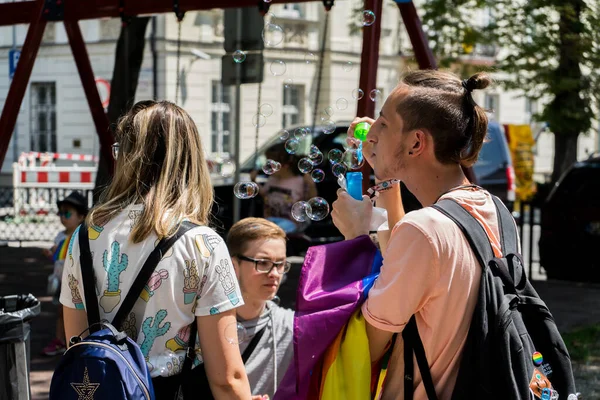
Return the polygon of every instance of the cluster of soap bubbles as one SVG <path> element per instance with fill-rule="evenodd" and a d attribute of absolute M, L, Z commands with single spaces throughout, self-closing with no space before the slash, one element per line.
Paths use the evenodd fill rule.
<path fill-rule="evenodd" d="M 348 170 L 359 169 L 364 163 L 364 158 L 362 152 L 362 143 L 358 144 L 343 151 L 339 149 L 332 149 L 327 155 L 333 175 L 337 177 L 344 175 Z M 297 221 L 302 222 L 309 220 L 319 221 L 327 217 L 331 208 L 326 200 L 321 197 L 314 197 L 307 201 L 299 201 L 294 204 L 291 211 L 292 218 Z M 316 183 L 322 182 L 326 175 L 323 169 L 318 168 L 326 158 L 317 146 L 311 145 L 308 155 L 299 159 L 297 167 L 302 174 L 310 174 L 312 180 Z M 267 12 L 267 21 L 263 29 L 262 37 L 266 47 L 277 47 L 284 41 L 284 29 L 276 23 L 275 16 Z M 292 131 L 282 129 L 279 133 L 279 139 L 285 142 L 284 147 L 287 153 L 296 154 L 300 147 L 300 141 L 311 134 L 310 128 L 300 127 Z M 250 199 L 259 194 L 259 187 L 255 182 L 243 181 L 236 184 L 234 188 L 234 195 L 241 199 Z M 233 324 L 226 328 L 226 338 L 231 343 L 240 343 L 244 341 L 246 336 L 245 328 L 240 324 Z M 332 118 L 335 110 L 331 107 L 326 107 L 321 115 L 322 129 L 325 134 L 334 133 L 337 127 Z M 273 107 L 266 103 L 260 106 L 258 113 L 253 116 L 252 123 L 255 127 L 265 126 L 267 117 L 273 114 Z M 272 75 L 281 76 L 287 73 L 287 64 L 282 60 L 276 59 L 271 62 L 269 69 Z M 268 175 L 273 174 L 281 169 L 281 164 L 275 160 L 267 159 L 261 170 Z M 373 25 L 376 19 L 375 14 L 370 10 L 364 10 L 358 23 L 365 27 Z M 349 107 L 347 98 L 341 97 L 335 103 L 335 109 L 344 111 Z M 243 63 L 246 58 L 246 53 L 240 49 L 233 53 L 233 58 L 236 63 Z M 369 92 L 369 99 L 374 102 L 379 102 L 381 98 L 381 90 L 374 89 Z M 313 64 L 318 60 L 314 53 L 307 52 L 304 57 L 304 64 Z M 352 98 L 359 101 L 364 97 L 365 93 L 361 88 L 355 88 L 352 92 Z M 354 66 L 352 62 L 347 62 L 342 65 L 343 71 L 350 72 Z M 284 88 L 290 88 L 294 82 L 290 77 L 284 80 Z M 262 0 L 267 4 L 273 0 Z"/>
<path fill-rule="evenodd" d="M 255 127 L 262 127 L 266 124 L 267 120 L 267 117 L 271 116 L 273 113 L 273 108 L 270 104 L 266 103 L 263 103 L 259 108 L 258 113 L 253 116 L 252 119 L 252 125 Z"/>
<path fill-rule="evenodd" d="M 235 184 L 234 189 L 234 194 L 237 198 L 242 199 L 250 199 L 255 197 L 259 192 L 259 188 L 257 183 L 249 181 L 242 181 Z"/>
<path fill-rule="evenodd" d="M 291 214 L 293 219 L 299 222 L 303 222 L 309 220 L 318 221 L 322 220 L 328 216 L 330 209 L 330 207 L 327 201 L 321 197 L 314 197 L 309 200 L 296 202 L 292 207 Z"/>
<path fill-rule="evenodd" d="M 271 175 L 281 169 L 281 163 L 278 162 L 270 159 L 268 159 L 265 163 L 262 168 L 262 171 L 267 175 Z"/>

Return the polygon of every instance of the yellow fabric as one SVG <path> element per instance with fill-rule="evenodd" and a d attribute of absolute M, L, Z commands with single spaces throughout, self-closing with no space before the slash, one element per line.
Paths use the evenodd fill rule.
<path fill-rule="evenodd" d="M 340 332 L 341 340 L 336 340 L 328 350 L 336 354 L 329 368 L 325 371 L 326 375 L 321 388 L 320 400 L 361 400 L 370 399 L 371 368 L 370 357 L 365 321 L 361 313 L 357 309 L 344 329 Z M 326 353 L 326 359 L 332 360 Z"/>
<path fill-rule="evenodd" d="M 516 180 L 516 196 L 518 200 L 527 201 L 533 197 L 536 191 L 536 186 L 533 180 L 534 162 L 533 147 L 535 143 L 530 125 L 508 125 L 508 130 L 510 142 L 509 145 L 511 152 Z"/>

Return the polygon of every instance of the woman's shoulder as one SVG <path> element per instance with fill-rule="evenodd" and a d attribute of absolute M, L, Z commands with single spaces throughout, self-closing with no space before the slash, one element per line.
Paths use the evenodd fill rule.
<path fill-rule="evenodd" d="M 197 225 L 184 234 L 183 240 L 186 244 L 186 246 L 193 246 L 200 251 L 200 254 L 205 257 L 210 257 L 214 251 L 225 240 L 212 228 L 205 225 Z"/>

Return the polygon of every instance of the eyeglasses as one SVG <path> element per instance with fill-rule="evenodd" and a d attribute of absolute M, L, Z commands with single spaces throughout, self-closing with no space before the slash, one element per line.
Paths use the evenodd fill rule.
<path fill-rule="evenodd" d="M 287 273 L 291 267 L 291 263 L 288 261 L 273 262 L 273 261 L 265 259 L 256 259 L 252 258 L 242 255 L 235 256 L 241 260 L 252 262 L 255 264 L 255 268 L 257 272 L 265 273 L 267 274 L 271 272 L 273 268 L 277 268 L 277 270 L 280 274 Z"/>
<path fill-rule="evenodd" d="M 69 219 L 74 214 L 70 211 L 59 211 L 58 214 L 59 217 L 65 217 L 65 219 Z"/>
<path fill-rule="evenodd" d="M 119 149 L 119 144 L 118 142 L 114 142 L 111 147 L 112 151 L 112 155 L 115 161 L 116 159 L 117 161 Z"/>

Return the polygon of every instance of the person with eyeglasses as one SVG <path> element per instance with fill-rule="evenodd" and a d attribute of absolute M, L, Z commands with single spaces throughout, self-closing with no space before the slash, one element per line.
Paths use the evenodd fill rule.
<path fill-rule="evenodd" d="M 47 291 L 49 295 L 53 296 L 53 305 L 57 307 L 57 314 L 55 338 L 46 346 L 42 349 L 42 354 L 46 356 L 55 356 L 62 353 L 66 350 L 65 335 L 62 310 L 59 299 L 63 269 L 68 246 L 72 235 L 85 218 L 88 212 L 88 202 L 86 198 L 78 192 L 73 192 L 65 198 L 57 202 L 58 215 L 65 230 L 59 232 L 54 240 L 54 244 L 52 248 L 48 249 L 44 249 L 44 255 L 53 261 L 54 265 L 53 272 L 48 278 L 48 284 Z"/>
<path fill-rule="evenodd" d="M 231 255 L 237 278 L 239 282 L 245 304 L 236 309 L 238 322 L 244 327 L 245 339 L 241 341 L 240 348 L 253 395 L 265 399 L 272 398 L 293 357 L 293 311 L 278 306 L 278 302 L 274 301 L 284 275 L 290 270 L 291 264 L 286 258 L 286 235 L 283 229 L 274 223 L 262 218 L 245 218 L 232 226 L 227 237 L 227 246 Z"/>

